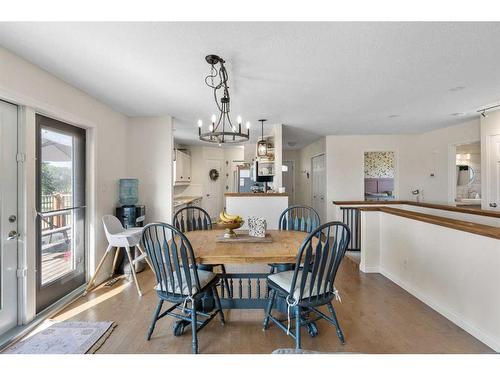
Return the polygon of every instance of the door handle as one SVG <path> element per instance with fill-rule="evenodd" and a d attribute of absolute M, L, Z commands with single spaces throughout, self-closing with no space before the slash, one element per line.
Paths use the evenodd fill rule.
<path fill-rule="evenodd" d="M 8 234 L 7 240 L 11 240 L 18 239 L 16 238 L 20 237 L 20 235 L 17 231 L 13 230 L 8 233 Z"/>
<path fill-rule="evenodd" d="M 489 206 L 493 208 L 496 208 L 497 207 L 497 203 L 490 203 Z"/>

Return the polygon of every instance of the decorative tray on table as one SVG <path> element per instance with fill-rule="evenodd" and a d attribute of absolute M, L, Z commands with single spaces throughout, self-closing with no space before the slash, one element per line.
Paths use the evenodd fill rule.
<path fill-rule="evenodd" d="M 274 242 L 270 234 L 266 233 L 265 237 L 259 237 L 249 236 L 248 231 L 237 231 L 235 237 L 230 237 L 228 238 L 223 235 L 216 236 L 216 242 L 231 243 L 267 243 Z"/>

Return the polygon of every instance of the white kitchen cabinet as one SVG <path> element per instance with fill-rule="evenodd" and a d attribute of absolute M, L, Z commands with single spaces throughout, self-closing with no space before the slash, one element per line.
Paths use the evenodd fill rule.
<path fill-rule="evenodd" d="M 191 183 L 191 160 L 190 155 L 186 153 L 179 150 L 175 150 L 174 173 L 174 185 L 183 185 Z"/>

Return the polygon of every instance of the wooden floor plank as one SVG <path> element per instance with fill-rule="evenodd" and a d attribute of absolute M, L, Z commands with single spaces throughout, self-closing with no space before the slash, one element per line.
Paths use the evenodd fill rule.
<path fill-rule="evenodd" d="M 356 263 L 346 257 L 340 268 L 336 283 L 343 301 L 334 303 L 347 343 L 342 347 L 336 336 L 335 329 L 323 321 L 319 321 L 320 334 L 313 339 L 303 332 L 303 348 L 327 352 L 386 353 L 492 353 L 491 349 L 381 275 L 360 273 Z M 157 301 L 153 290 L 154 278 L 150 270 L 138 274 L 144 296 L 138 297 L 134 285 L 124 279 L 110 287 L 103 286 L 74 302 L 54 318 L 58 320 L 114 320 L 118 326 L 97 353 L 191 353 L 191 335 L 189 329 L 182 337 L 174 337 L 172 333 L 173 318 L 166 318 L 159 321 L 151 341 L 146 341 L 145 336 Z M 271 353 L 274 349 L 294 347 L 294 341 L 271 323 L 268 331 L 262 331 L 263 311 L 249 310 L 226 310 L 226 326 L 221 326 L 216 318 L 199 333 L 200 353 Z M 267 266 L 254 265 L 249 268 L 237 265 L 227 265 L 227 271 L 266 272 Z"/>

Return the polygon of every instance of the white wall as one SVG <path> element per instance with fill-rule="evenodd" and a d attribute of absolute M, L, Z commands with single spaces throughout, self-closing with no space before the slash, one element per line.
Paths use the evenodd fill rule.
<path fill-rule="evenodd" d="M 414 135 L 376 135 L 326 136 L 326 143 L 328 221 L 333 219 L 333 200 L 364 200 L 364 171 L 363 167 L 365 151 L 396 151 L 396 166 L 395 191 L 397 199 L 409 200 L 414 199 L 410 192 L 418 188 L 422 193 L 423 201 L 447 203 L 450 199 L 450 191 L 449 186 L 451 178 L 450 171 L 450 157 L 455 158 L 454 153 L 450 154 L 450 146 L 480 140 L 479 120 L 472 120 L 456 126 L 441 129 L 426 133 Z"/>
<path fill-rule="evenodd" d="M 34 156 L 35 112 L 43 114 L 87 129 L 88 171 L 87 181 L 88 191 L 87 203 L 89 234 L 90 270 L 94 269 L 95 263 L 102 255 L 107 245 L 101 223 L 101 217 L 105 214 L 113 213 L 118 200 L 118 179 L 126 175 L 127 141 L 128 124 L 125 116 L 114 111 L 83 92 L 71 86 L 34 65 L 16 56 L 5 49 L 0 49 L 0 98 L 25 107 L 22 112 L 21 123 L 22 138 L 19 143 L 21 149 L 28 155 L 23 167 L 26 178 L 20 198 L 26 204 L 25 209 L 28 214 L 24 217 L 20 211 L 20 221 L 24 221 L 26 229 L 34 228 L 35 222 L 34 208 L 35 199 L 34 169 L 35 161 Z M 23 285 L 23 292 L 27 297 L 27 303 L 21 318 L 25 323 L 34 317 L 35 264 L 35 239 L 33 230 L 27 230 L 24 234 L 23 242 L 25 246 L 23 254 L 27 262 L 28 276 Z"/>
<path fill-rule="evenodd" d="M 122 178 L 139 178 L 139 204 L 145 204 L 147 222 L 153 222 L 158 221 L 171 223 L 172 215 L 172 200 L 173 188 L 172 184 L 173 162 L 173 136 L 172 119 L 169 115 L 164 117 L 150 117 L 130 118 L 128 129 L 128 141 L 127 166 L 127 175 Z"/>
<path fill-rule="evenodd" d="M 295 195 L 296 204 L 312 206 L 312 195 L 311 190 L 312 176 L 311 171 L 312 164 L 311 159 L 313 157 L 326 152 L 326 138 L 323 137 L 317 141 L 310 144 L 298 150 L 299 164 L 296 168 L 298 171 L 296 182 L 296 197 Z M 309 179 L 307 176 L 307 171 L 309 174 Z"/>
<path fill-rule="evenodd" d="M 495 350 L 500 352 L 500 296 L 498 292 L 500 259 L 498 248 L 499 240 L 424 222 L 380 212 L 365 212 L 361 213 L 362 219 L 361 226 L 363 247 L 360 268 L 365 272 L 379 272 L 412 294 L 456 324 Z"/>
<path fill-rule="evenodd" d="M 275 152 L 274 171 L 274 175 L 272 184 L 272 188 L 277 191 L 279 187 L 282 187 L 282 178 L 283 144 L 283 124 L 274 124 L 273 127 L 274 144 Z"/>
<path fill-rule="evenodd" d="M 24 247 L 21 258 L 28 270 L 27 278 L 21 281 L 21 291 L 27 303 L 22 307 L 21 319 L 25 324 L 35 316 L 35 182 L 35 114 L 39 113 L 87 129 L 87 172 L 88 272 L 92 274 L 107 245 L 101 221 L 102 215 L 113 214 L 118 203 L 118 179 L 128 177 L 140 178 L 140 201 L 148 206 L 148 219 L 171 221 L 172 122 L 170 117 L 129 119 L 81 91 L 0 47 L 0 98 L 21 105 L 20 120 L 19 151 L 27 154 L 26 161 L 21 168 L 20 202 L 23 206 L 19 213 L 20 227 Z M 108 272 L 103 272 L 98 282 L 107 277 Z"/>

